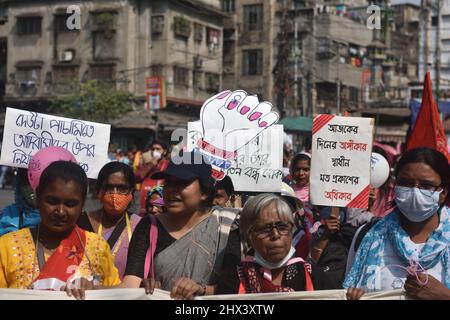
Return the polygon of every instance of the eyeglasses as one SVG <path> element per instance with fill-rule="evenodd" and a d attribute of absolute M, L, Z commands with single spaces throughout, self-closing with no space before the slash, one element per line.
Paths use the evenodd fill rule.
<path fill-rule="evenodd" d="M 293 228 L 293 224 L 291 223 L 277 222 L 279 223 L 269 224 L 265 225 L 261 227 L 255 227 L 251 228 L 251 231 L 255 232 L 255 233 L 259 239 L 263 239 L 271 236 L 272 234 L 272 229 L 273 231 L 274 227 L 281 236 L 286 236 L 290 234 Z"/>
<path fill-rule="evenodd" d="M 131 188 L 127 185 L 107 185 L 109 184 L 105 185 L 101 188 L 107 193 L 113 193 L 124 194 L 128 194 L 131 190 Z"/>
<path fill-rule="evenodd" d="M 417 183 L 413 180 L 403 179 L 399 179 L 396 181 L 396 185 L 402 187 L 414 188 L 417 187 L 422 193 L 427 194 L 437 191 L 443 187 L 440 185 L 436 185 L 430 182 L 422 181 Z"/>

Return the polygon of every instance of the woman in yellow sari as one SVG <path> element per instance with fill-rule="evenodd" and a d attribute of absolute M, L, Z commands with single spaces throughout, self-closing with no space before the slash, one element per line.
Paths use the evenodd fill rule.
<path fill-rule="evenodd" d="M 41 216 L 41 222 L 37 228 L 28 228 L 13 232 L 0 237 L 0 288 L 28 288 L 46 290 L 66 290 L 69 295 L 73 295 L 77 298 L 84 298 L 84 291 L 79 289 L 90 289 L 114 286 L 120 283 L 118 272 L 116 268 L 108 245 L 103 238 L 94 233 L 87 232 L 77 227 L 76 223 L 84 205 L 87 191 L 87 178 L 83 169 L 77 164 L 66 161 L 57 161 L 52 163 L 43 171 L 36 191 L 38 206 Z M 78 288 L 73 287 L 77 284 Z"/>

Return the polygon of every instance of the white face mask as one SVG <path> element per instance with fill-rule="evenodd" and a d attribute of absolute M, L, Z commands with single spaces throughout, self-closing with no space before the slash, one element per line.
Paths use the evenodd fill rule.
<path fill-rule="evenodd" d="M 156 150 L 152 151 L 152 156 L 156 159 L 160 159 L 162 157 L 162 153 L 159 151 Z"/>
<path fill-rule="evenodd" d="M 288 262 L 294 255 L 296 251 L 294 247 L 292 245 L 289 252 L 285 257 L 285 258 L 281 260 L 277 263 L 273 263 L 266 260 L 260 256 L 258 252 L 255 249 L 254 262 L 255 262 L 261 266 L 269 270 L 278 269 L 285 266 Z"/>
<path fill-rule="evenodd" d="M 439 199 L 440 193 L 444 190 L 438 191 L 419 190 L 419 188 L 415 188 L 396 186 L 395 189 L 395 201 L 402 214 L 409 220 L 413 222 L 423 222 L 432 216 L 439 208 Z"/>

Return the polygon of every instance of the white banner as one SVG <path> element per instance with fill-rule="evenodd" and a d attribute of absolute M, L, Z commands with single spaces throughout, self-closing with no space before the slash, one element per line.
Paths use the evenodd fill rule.
<path fill-rule="evenodd" d="M 283 134 L 283 125 L 274 125 L 263 131 L 245 146 L 237 151 L 236 159 L 231 161 L 231 166 L 226 170 L 226 174 L 232 179 L 235 190 L 241 192 L 280 192 L 282 179 Z M 202 138 L 202 126 L 200 121 L 188 123 L 188 142 L 187 147 L 190 152 L 197 146 L 198 140 Z"/>
<path fill-rule="evenodd" d="M 197 297 L 196 300 L 224 300 L 222 301 L 231 300 L 346 300 L 346 289 L 339 290 L 328 290 L 306 291 L 299 292 L 279 293 L 246 294 L 235 295 L 217 295 L 213 296 Z M 407 300 L 406 296 L 403 290 L 393 290 L 391 291 L 383 291 L 372 293 L 367 293 L 362 296 L 360 300 Z"/>
<path fill-rule="evenodd" d="M 310 181 L 310 196 L 312 205 L 318 205 L 338 207 L 367 208 L 370 188 L 370 168 L 374 123 L 372 118 L 342 117 L 325 114 L 316 116 L 313 121 L 312 154 Z"/>
<path fill-rule="evenodd" d="M 248 294 L 220 295 L 211 296 L 197 297 L 196 300 L 297 300 L 346 300 L 346 290 L 322 290 L 324 291 L 300 292 L 278 293 Z M 156 289 L 152 295 L 146 295 L 144 289 L 140 288 L 138 289 L 118 289 L 90 290 L 86 291 L 86 300 L 172 300 L 170 297 L 170 292 L 162 290 Z M 72 300 L 75 298 L 67 296 L 66 292 L 56 291 L 36 290 L 14 289 L 0 289 L 0 300 Z M 362 296 L 361 300 L 405 300 L 407 299 L 403 290 L 394 290 L 392 291 L 385 291 L 373 293 L 367 293 Z"/>
<path fill-rule="evenodd" d="M 1 153 L 0 164 L 9 166 L 27 168 L 32 156 L 38 151 L 43 148 L 51 146 L 57 146 L 65 148 L 73 154 L 80 165 L 86 172 L 89 178 L 96 179 L 99 172 L 103 165 L 108 162 L 107 154 L 110 135 L 110 125 L 72 119 L 21 110 L 11 108 L 7 108 L 5 119 L 5 123 L 2 148 Z"/>

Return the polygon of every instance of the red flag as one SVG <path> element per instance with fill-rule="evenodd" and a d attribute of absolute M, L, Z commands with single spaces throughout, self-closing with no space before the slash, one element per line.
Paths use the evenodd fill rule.
<path fill-rule="evenodd" d="M 438 109 L 433 97 L 432 90 L 432 86 L 429 72 L 427 72 L 425 77 L 423 95 L 420 109 L 419 110 L 414 127 L 408 140 L 406 150 L 409 150 L 420 147 L 426 147 L 434 149 L 442 153 L 449 159 L 446 138 L 439 115 Z"/>

